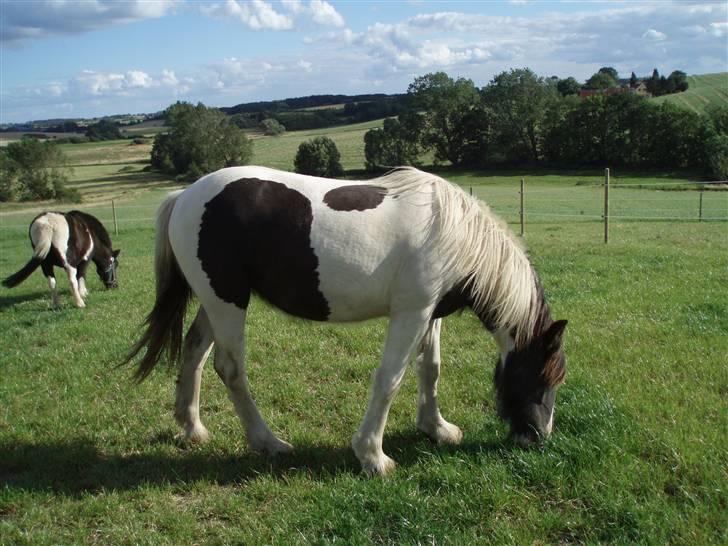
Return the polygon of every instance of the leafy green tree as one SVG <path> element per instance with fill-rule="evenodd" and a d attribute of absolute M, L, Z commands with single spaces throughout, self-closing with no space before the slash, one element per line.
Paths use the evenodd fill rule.
<path fill-rule="evenodd" d="M 70 190 L 65 187 L 70 171 L 67 165 L 66 159 L 60 148 L 54 142 L 43 142 L 33 139 L 26 139 L 18 142 L 11 142 L 0 154 L 0 200 L 26 200 L 55 199 L 67 201 L 80 201 L 80 194 L 75 190 Z"/>
<path fill-rule="evenodd" d="M 654 96 L 660 96 L 662 93 L 662 88 L 660 78 L 659 71 L 655 68 L 651 77 L 646 82 L 647 90 Z"/>
<path fill-rule="evenodd" d="M 103 119 L 98 122 L 89 126 L 84 135 L 91 141 L 100 141 L 120 139 L 124 137 L 123 136 L 118 125 L 114 122 L 108 119 Z"/>
<path fill-rule="evenodd" d="M 581 84 L 577 80 L 572 77 L 567 77 L 569 78 L 559 80 L 556 85 L 558 92 L 563 96 L 578 95 L 581 89 Z"/>
<path fill-rule="evenodd" d="M 706 108 L 706 113 L 716 133 L 721 134 L 728 134 L 728 105 L 724 104 L 712 104 Z"/>
<path fill-rule="evenodd" d="M 642 97 L 625 93 L 610 95 L 596 95 L 572 104 L 554 124 L 549 136 L 547 147 L 550 159 L 570 164 L 598 164 L 603 166 L 621 164 L 638 164 L 642 161 L 645 148 L 650 141 L 649 130 L 652 125 L 649 102 Z"/>
<path fill-rule="evenodd" d="M 610 75 L 615 82 L 619 82 L 619 78 L 618 73 L 616 69 L 612 67 L 601 67 L 598 71 L 597 73 L 601 73 Z"/>
<path fill-rule="evenodd" d="M 344 171 L 340 161 L 340 154 L 334 142 L 329 137 L 318 137 L 311 140 L 301 143 L 298 149 L 294 162 L 295 170 L 297 173 L 324 177 L 339 177 L 343 175 Z"/>
<path fill-rule="evenodd" d="M 424 122 L 420 138 L 423 147 L 434 150 L 435 161 L 450 161 L 453 165 L 462 163 L 466 155 L 468 135 L 463 131 L 464 120 L 471 115 L 471 111 L 480 101 L 479 93 L 471 80 L 462 78 L 454 80 L 443 72 L 436 72 L 416 78 L 408 88 L 411 107 L 422 113 Z"/>
<path fill-rule="evenodd" d="M 630 87 L 636 87 L 638 83 L 638 80 L 634 72 L 631 73 L 630 82 Z"/>
<path fill-rule="evenodd" d="M 610 73 L 606 72 L 598 72 L 593 75 L 587 80 L 585 85 L 587 89 L 594 90 L 601 90 L 617 86 L 617 81 Z"/>
<path fill-rule="evenodd" d="M 674 71 L 668 76 L 667 81 L 670 89 L 672 89 L 672 92 L 681 92 L 686 91 L 689 87 L 689 85 L 686 73 L 678 70 Z"/>
<path fill-rule="evenodd" d="M 195 179 L 202 175 L 224 167 L 247 164 L 252 157 L 252 143 L 243 132 L 225 114 L 214 108 L 209 108 L 199 102 L 196 106 L 183 102 L 177 102 L 165 111 L 166 124 L 170 129 L 168 133 L 156 135 L 151 155 L 152 166 L 162 171 L 183 176 L 189 179 Z"/>
<path fill-rule="evenodd" d="M 542 156 L 542 145 L 546 130 L 544 123 L 548 109 L 559 97 L 555 87 L 536 75 L 529 69 L 514 69 L 497 75 L 483 90 L 484 103 L 492 116 L 492 129 L 495 135 L 494 142 L 507 159 L 538 161 Z"/>
<path fill-rule="evenodd" d="M 399 120 L 394 118 L 386 118 L 382 127 L 369 130 L 364 134 L 366 170 L 376 170 L 383 167 L 393 167 L 403 165 L 415 165 L 421 152 L 417 139 L 410 139 L 407 130 Z"/>
<path fill-rule="evenodd" d="M 654 120 L 651 129 L 651 146 L 648 156 L 655 165 L 662 167 L 687 168 L 704 168 L 706 143 L 714 133 L 710 121 L 691 111 L 668 102 L 665 102 L 656 107 Z"/>
<path fill-rule="evenodd" d="M 283 134 L 286 130 L 284 126 L 279 122 L 275 119 L 271 118 L 266 118 L 260 122 L 259 127 L 264 134 L 268 136 L 277 136 Z"/>
<path fill-rule="evenodd" d="M 18 166 L 9 155 L 6 148 L 0 148 L 0 202 L 14 201 L 19 191 Z"/>
<path fill-rule="evenodd" d="M 706 163 L 706 174 L 715 180 L 728 180 L 728 134 L 724 133 L 722 134 L 715 134 L 706 141 L 705 151 Z"/>

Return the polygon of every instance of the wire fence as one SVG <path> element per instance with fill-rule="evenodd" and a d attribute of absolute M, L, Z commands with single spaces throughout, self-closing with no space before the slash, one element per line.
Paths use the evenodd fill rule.
<path fill-rule="evenodd" d="M 530 224 L 588 222 L 605 223 L 605 241 L 608 235 L 608 224 L 622 222 L 728 222 L 728 181 L 712 182 L 667 182 L 654 184 L 634 183 L 610 183 L 607 174 L 603 183 L 560 185 L 542 184 L 530 188 L 527 179 L 521 179 L 521 183 L 508 186 L 502 184 L 470 186 L 470 193 L 487 202 L 491 209 L 524 233 Z M 95 215 L 114 235 L 129 229 L 153 227 L 156 211 L 164 196 L 160 195 L 154 202 L 140 204 L 111 201 L 72 207 Z M 31 221 L 42 209 L 0 212 L 0 237 L 10 236 L 13 231 L 27 231 Z"/>

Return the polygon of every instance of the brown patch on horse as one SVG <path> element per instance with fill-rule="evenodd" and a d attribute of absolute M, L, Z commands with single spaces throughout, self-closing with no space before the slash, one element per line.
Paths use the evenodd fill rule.
<path fill-rule="evenodd" d="M 542 371 L 541 375 L 548 387 L 556 387 L 564 383 L 566 370 L 565 363 L 565 359 L 562 351 L 559 351 L 551 357 L 546 363 Z"/>
<path fill-rule="evenodd" d="M 351 185 L 337 188 L 326 193 L 323 200 L 326 205 L 333 210 L 345 212 L 348 211 L 362 211 L 375 208 L 381 204 L 388 191 L 383 187 L 371 185 Z"/>
<path fill-rule="evenodd" d="M 215 293 L 221 299 L 244 309 L 248 307 L 251 289 L 277 307 L 292 315 L 313 320 L 326 321 L 330 312 L 328 303 L 319 289 L 318 258 L 313 251 L 310 235 L 313 216 L 311 203 L 307 197 L 281 183 L 253 178 L 247 178 L 231 182 L 205 205 L 199 234 L 197 255 Z"/>

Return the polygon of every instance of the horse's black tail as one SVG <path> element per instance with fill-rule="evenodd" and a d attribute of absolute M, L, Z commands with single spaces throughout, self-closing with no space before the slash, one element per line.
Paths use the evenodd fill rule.
<path fill-rule="evenodd" d="M 25 266 L 15 273 L 9 276 L 2 281 L 3 285 L 9 288 L 13 288 L 20 284 L 30 276 L 41 264 L 44 259 L 35 256 L 29 260 Z"/>
<path fill-rule="evenodd" d="M 8 288 L 12 288 L 20 284 L 30 276 L 42 263 L 50 251 L 52 245 L 53 231 L 53 226 L 43 217 L 46 215 L 39 215 L 31 224 L 29 229 L 31 241 L 34 246 L 33 257 L 20 270 L 3 280 L 2 284 Z"/>
<path fill-rule="evenodd" d="M 147 349 L 134 374 L 134 379 L 139 383 L 147 377 L 166 351 L 171 362 L 176 362 L 180 356 L 183 337 L 182 333 L 185 314 L 192 295 L 190 287 L 178 266 L 169 241 L 168 230 L 170 217 L 180 191 L 171 194 L 160 206 L 157 217 L 155 259 L 156 291 L 156 300 L 154 306 L 145 321 L 146 329 L 141 338 L 132 348 L 123 363 L 130 363 L 143 349 Z"/>

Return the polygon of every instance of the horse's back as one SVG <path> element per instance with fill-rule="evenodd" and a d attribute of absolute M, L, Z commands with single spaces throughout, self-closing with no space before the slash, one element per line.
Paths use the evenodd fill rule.
<path fill-rule="evenodd" d="M 202 297 L 214 295 L 224 301 L 245 309 L 252 289 L 289 314 L 316 320 L 355 320 L 388 314 L 394 287 L 409 258 L 421 247 L 424 234 L 417 226 L 422 222 L 423 207 L 407 206 L 375 183 L 344 181 L 311 177 L 256 167 L 240 167 L 221 170 L 204 177 L 182 193 L 175 204 L 169 228 L 170 241 L 181 266 L 193 287 Z"/>

